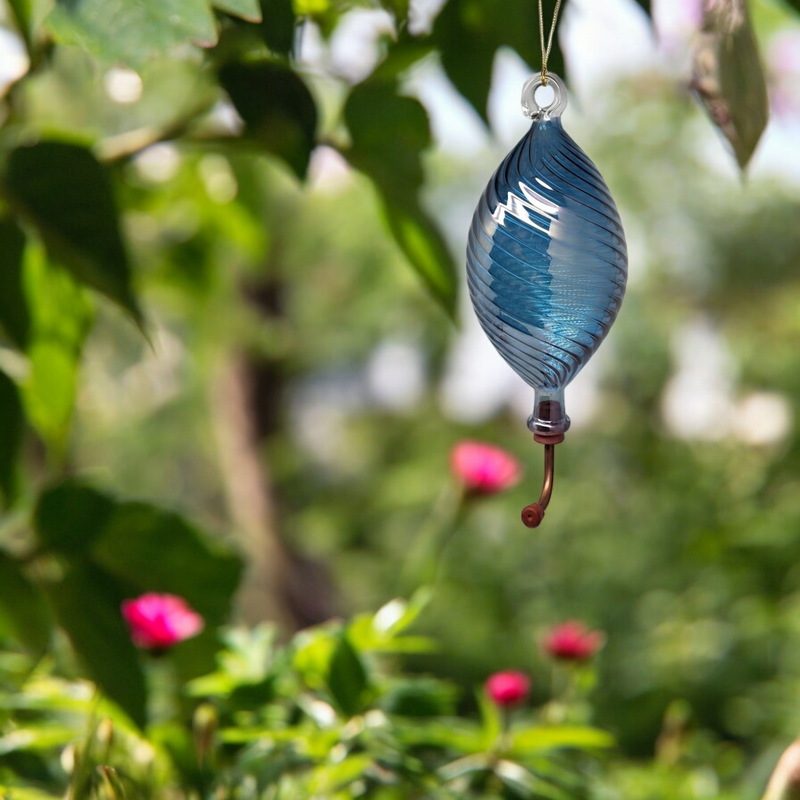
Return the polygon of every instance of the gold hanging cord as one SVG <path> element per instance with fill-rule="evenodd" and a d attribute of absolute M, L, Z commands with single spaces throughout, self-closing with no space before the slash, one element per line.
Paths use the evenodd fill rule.
<path fill-rule="evenodd" d="M 544 22 L 543 7 L 542 0 L 538 0 L 539 22 L 542 59 L 541 78 L 542 76 L 542 85 L 547 86 L 547 61 L 550 54 L 559 11 L 561 6 L 562 0 L 557 0 L 546 46 L 545 45 Z"/>

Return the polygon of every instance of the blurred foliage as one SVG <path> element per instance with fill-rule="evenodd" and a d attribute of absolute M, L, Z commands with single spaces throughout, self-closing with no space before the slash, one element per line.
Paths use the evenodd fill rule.
<path fill-rule="evenodd" d="M 453 329 L 460 273 L 449 244 L 462 248 L 460 204 L 471 205 L 503 152 L 489 136 L 466 161 L 433 144 L 428 113 L 413 91 L 415 76 L 440 68 L 484 122 L 499 47 L 537 65 L 535 3 L 449 0 L 428 26 L 414 22 L 408 3 L 301 0 L 150 2 L 7 0 L 0 23 L 21 36 L 31 68 L 5 89 L 0 116 L 0 492 L 0 795 L 14 797 L 159 797 L 170 786 L 203 796 L 642 798 L 758 797 L 778 749 L 798 731 L 800 447 L 794 410 L 800 397 L 800 244 L 797 189 L 761 179 L 742 187 L 715 164 L 705 124 L 681 85 L 649 72 L 616 86 L 570 124 L 612 187 L 632 242 L 632 286 L 593 378 L 594 420 L 559 447 L 558 486 L 545 526 L 533 536 L 516 522 L 531 485 L 494 498 L 464 498 L 446 474 L 449 448 L 464 436 L 487 438 L 521 457 L 530 452 L 518 413 L 505 404 L 471 422 L 443 402 L 461 334 Z M 744 166 L 762 133 L 763 77 L 748 16 L 735 37 L 718 42 L 714 97 L 739 124 L 734 151 Z M 206 630 L 159 662 L 133 649 L 119 612 L 121 600 L 151 591 L 180 594 L 205 616 Z M 597 673 L 554 673 L 552 691 L 537 641 L 548 626 L 574 615 L 607 633 Z M 506 734 L 495 710 L 466 689 L 507 665 L 534 673 L 534 707 Z M 716 405 L 697 422 L 698 384 L 683 381 L 687 332 L 699 328 L 718 341 Z M 360 13 L 378 14 L 373 63 L 352 75 L 332 57 L 334 39 Z M 243 597 L 255 584 L 299 627 L 341 614 L 346 618 L 299 632 L 224 627 L 232 613 L 256 621 Z M 410 636 L 364 613 L 424 584 L 434 587 L 429 607 Z M 752 3 L 756 34 L 762 15 L 796 30 L 796 3 Z M 243 364 L 247 396 L 239 407 L 231 399 L 232 365 Z M 610 743 L 609 730 L 620 746 L 607 771 L 587 753 Z M 748 83 L 738 81 L 737 43 L 746 42 Z M 549 67 L 567 68 L 556 39 Z M 669 416 L 677 402 L 683 430 Z"/>
<path fill-rule="evenodd" d="M 138 797 L 145 798 L 205 796 L 235 798 L 279 795 L 289 797 L 420 797 L 491 796 L 545 798 L 588 797 L 587 779 L 600 754 L 614 743 L 608 733 L 580 724 L 554 724 L 525 711 L 505 720 L 498 709 L 483 697 L 481 721 L 455 719 L 457 688 L 440 679 L 396 676 L 391 668 L 395 656 L 421 644 L 419 639 L 403 634 L 425 604 L 417 599 L 408 604 L 396 599 L 373 616 L 361 615 L 348 625 L 333 623 L 301 632 L 285 648 L 276 647 L 270 626 L 226 630 L 216 670 L 179 688 L 170 655 L 150 665 L 150 722 L 146 740 L 119 708 L 93 696 L 90 684 L 56 678 L 49 663 L 34 664 L 21 657 L 0 663 L 0 713 L 14 715 L 15 722 L 0 739 L 4 765 L 0 770 L 0 790 L 9 798 L 48 797 Z M 189 717 L 178 706 L 190 698 L 195 708 Z"/>

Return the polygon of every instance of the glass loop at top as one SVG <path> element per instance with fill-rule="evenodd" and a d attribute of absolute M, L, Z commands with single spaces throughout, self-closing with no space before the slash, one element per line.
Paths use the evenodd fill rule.
<path fill-rule="evenodd" d="M 562 79 L 552 72 L 547 72 L 547 86 L 552 88 L 554 95 L 552 102 L 546 105 L 540 106 L 535 97 L 537 89 L 544 85 L 542 75 L 538 73 L 529 78 L 523 86 L 521 98 L 523 113 L 531 119 L 549 119 L 561 116 L 567 105 L 567 92 L 566 87 Z"/>

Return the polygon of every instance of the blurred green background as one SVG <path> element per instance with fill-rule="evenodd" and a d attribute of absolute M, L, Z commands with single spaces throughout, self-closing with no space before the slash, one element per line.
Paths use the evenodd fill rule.
<path fill-rule="evenodd" d="M 460 272 L 454 325 L 387 231 L 383 184 L 397 171 L 422 187 L 421 205 L 460 264 L 472 208 L 494 167 L 525 128 L 516 94 L 530 69 L 507 47 L 494 57 L 487 125 L 447 81 L 439 57 L 430 54 L 406 72 L 412 56 L 387 48 L 387 12 L 363 7 L 294 31 L 294 60 L 321 114 L 307 177 L 293 137 L 260 152 L 233 67 L 224 82 L 248 130 L 195 51 L 159 53 L 139 66 L 111 64 L 77 46 L 58 46 L 6 95 L 6 143 L 53 136 L 90 146 L 111 174 L 148 339 L 117 306 L 77 288 L 93 319 L 81 354 L 56 388 L 27 387 L 27 436 L 17 504 L 6 516 L 2 535 L 11 548 L 24 535 L 26 511 L 44 479 L 77 475 L 104 490 L 174 509 L 238 547 L 247 561 L 236 613 L 243 620 L 275 619 L 285 631 L 375 608 L 427 580 L 435 559 L 434 597 L 419 626 L 440 644 L 436 653 L 410 659 L 408 667 L 478 684 L 492 671 L 511 667 L 530 671 L 540 701 L 551 692 L 539 644 L 548 627 L 573 616 L 607 633 L 597 678 L 595 723 L 615 733 L 628 756 L 648 756 L 674 718 L 732 775 L 746 757 L 778 747 L 800 731 L 800 446 L 796 411 L 800 396 L 800 94 L 800 17 L 778 0 L 750 4 L 774 100 L 771 125 L 745 177 L 687 88 L 692 4 L 653 3 L 660 40 L 635 2 L 607 3 L 569 2 L 563 18 L 562 46 L 576 91 L 564 125 L 597 164 L 618 203 L 630 244 L 630 282 L 620 317 L 597 357 L 566 392 L 573 428 L 557 453 L 556 489 L 543 527 L 531 532 L 519 523 L 519 510 L 538 496 L 542 455 L 524 427 L 533 395 L 491 351 L 471 316 Z M 386 141 L 358 156 L 375 182 L 348 164 L 341 100 L 388 51 L 383 68 L 427 108 L 434 136 L 420 163 L 399 163 Z M 448 530 L 457 492 L 447 463 L 452 446 L 465 437 L 497 443 L 526 463 L 526 479 L 510 492 L 473 502 Z M 0 349 L 0 368 L 17 377 L 25 371 L 11 345 Z M 348 125 L 354 131 L 389 124 L 386 109 L 374 103 L 374 118 Z M 244 49 L 231 24 L 216 49 Z M 42 246 L 33 242 L 25 258 L 42 260 Z M 78 313 L 68 293 L 54 302 Z"/>

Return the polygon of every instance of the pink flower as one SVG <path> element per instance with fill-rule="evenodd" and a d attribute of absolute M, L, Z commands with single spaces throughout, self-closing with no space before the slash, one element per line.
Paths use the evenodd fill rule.
<path fill-rule="evenodd" d="M 517 671 L 505 671 L 492 674 L 487 680 L 485 686 L 487 694 L 492 701 L 499 707 L 509 707 L 517 705 L 525 700 L 530 690 L 530 680 L 524 673 Z"/>
<path fill-rule="evenodd" d="M 122 613 L 130 629 L 133 642 L 140 647 L 157 651 L 162 651 L 171 647 L 179 642 L 197 635 L 204 627 L 203 618 L 191 608 L 183 598 L 168 594 L 147 593 L 135 599 L 122 601 Z"/>
<path fill-rule="evenodd" d="M 468 491 L 477 494 L 495 494 L 515 486 L 521 479 L 521 465 L 517 459 L 502 449 L 487 444 L 465 439 L 453 448 L 450 461 L 452 470 L 456 478 L 460 480 Z"/>
<path fill-rule="evenodd" d="M 601 631 L 590 631 L 582 622 L 570 620 L 553 628 L 546 637 L 544 643 L 544 648 L 547 654 L 556 659 L 575 662 L 585 661 L 593 657 L 603 644 L 604 637 Z"/>

